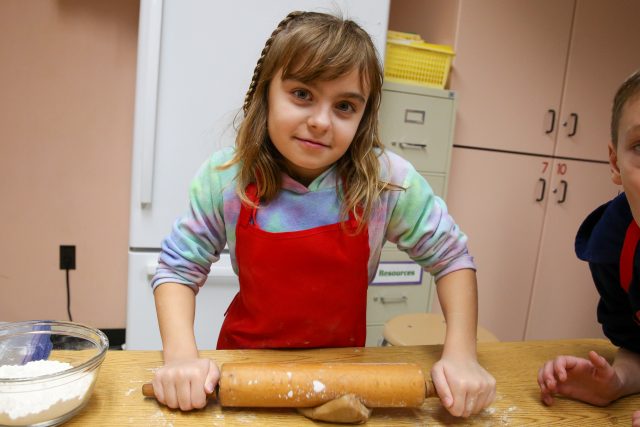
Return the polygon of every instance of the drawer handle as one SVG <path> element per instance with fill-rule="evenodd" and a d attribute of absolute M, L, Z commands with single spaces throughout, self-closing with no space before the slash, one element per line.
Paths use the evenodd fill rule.
<path fill-rule="evenodd" d="M 384 304 L 403 303 L 407 301 L 409 297 L 405 296 L 400 296 L 402 297 L 391 297 L 393 298 L 385 297 L 374 297 L 373 299 L 375 302 L 380 301 L 380 303 Z"/>
<path fill-rule="evenodd" d="M 408 109 L 406 110 L 405 111 L 405 117 L 404 119 L 405 123 L 411 123 L 423 125 L 425 122 L 426 112 L 422 110 L 416 110 Z"/>
<path fill-rule="evenodd" d="M 578 114 L 574 113 L 570 113 L 570 118 L 573 119 L 573 125 L 572 129 L 567 135 L 568 137 L 572 137 L 576 135 L 578 127 Z M 568 126 L 568 121 L 564 123 L 563 122 L 563 126 Z"/>
<path fill-rule="evenodd" d="M 561 180 L 560 182 L 563 187 L 563 193 L 560 199 L 558 200 L 557 201 L 558 204 L 561 204 L 565 202 L 566 200 L 568 185 L 567 181 L 565 180 Z M 558 191 L 558 189 L 557 188 L 552 191 L 555 193 L 559 192 Z"/>
<path fill-rule="evenodd" d="M 556 117 L 556 113 L 554 109 L 548 109 L 548 113 L 552 114 L 551 115 L 551 123 L 549 128 L 545 130 L 545 133 L 548 134 L 552 133 L 554 129 L 555 125 Z"/>
<path fill-rule="evenodd" d="M 542 182 L 542 188 L 539 197 L 534 200 L 538 202 L 539 202 L 543 200 L 545 195 L 546 184 L 546 180 L 543 178 L 539 178 L 539 182 Z"/>
<path fill-rule="evenodd" d="M 394 146 L 398 146 L 402 149 L 406 148 L 415 149 L 419 149 L 426 150 L 427 146 L 426 144 L 415 143 L 397 142 L 393 142 L 390 144 Z"/>

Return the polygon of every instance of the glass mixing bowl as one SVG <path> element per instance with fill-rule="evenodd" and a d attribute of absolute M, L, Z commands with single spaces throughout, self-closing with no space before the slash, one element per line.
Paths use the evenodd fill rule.
<path fill-rule="evenodd" d="M 21 322 L 0 323 L 0 426 L 52 426 L 61 424 L 79 412 L 89 400 L 102 362 L 108 349 L 108 339 L 100 330 L 76 323 L 61 321 L 25 321 Z"/>

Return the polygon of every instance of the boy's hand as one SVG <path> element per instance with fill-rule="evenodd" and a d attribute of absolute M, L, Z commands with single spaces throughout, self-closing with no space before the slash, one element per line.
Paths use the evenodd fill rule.
<path fill-rule="evenodd" d="M 440 397 L 443 406 L 454 416 L 468 417 L 479 412 L 491 404 L 495 399 L 496 382 L 492 375 L 487 372 L 474 358 L 466 358 L 442 357 L 432 368 L 431 373 L 432 379 Z"/>
<path fill-rule="evenodd" d="M 632 421 L 632 427 L 640 427 L 640 410 L 633 412 Z"/>
<path fill-rule="evenodd" d="M 156 372 L 152 382 L 157 401 L 173 409 L 179 408 L 184 411 L 202 408 L 206 405 L 206 394 L 212 392 L 220 376 L 219 369 L 213 360 L 198 358 L 194 359 L 181 359 L 168 362 Z"/>
<path fill-rule="evenodd" d="M 605 406 L 619 397 L 622 386 L 622 382 L 615 369 L 609 364 L 605 358 L 599 355 L 594 351 L 589 351 L 589 360 L 572 356 L 559 356 L 552 360 L 547 361 L 539 371 L 538 376 L 538 383 L 540 387 L 542 401 L 549 406 L 554 403 L 553 394 L 559 394 L 599 406 Z"/>

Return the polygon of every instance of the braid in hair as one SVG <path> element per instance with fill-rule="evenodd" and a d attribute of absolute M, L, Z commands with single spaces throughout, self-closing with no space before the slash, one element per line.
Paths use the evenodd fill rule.
<path fill-rule="evenodd" d="M 245 96 L 243 107 L 244 114 L 246 115 L 252 98 L 255 91 L 258 78 L 260 74 L 265 57 L 275 37 L 292 21 L 305 13 L 301 11 L 293 11 L 286 16 L 278 25 L 266 42 L 256 65 L 249 88 Z"/>

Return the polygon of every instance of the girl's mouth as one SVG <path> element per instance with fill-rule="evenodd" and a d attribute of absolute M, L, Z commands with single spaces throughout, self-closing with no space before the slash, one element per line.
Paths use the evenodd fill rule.
<path fill-rule="evenodd" d="M 330 147 L 328 145 L 318 141 L 307 139 L 296 137 L 295 138 L 295 139 L 304 145 L 309 147 L 316 148 L 326 148 Z"/>

